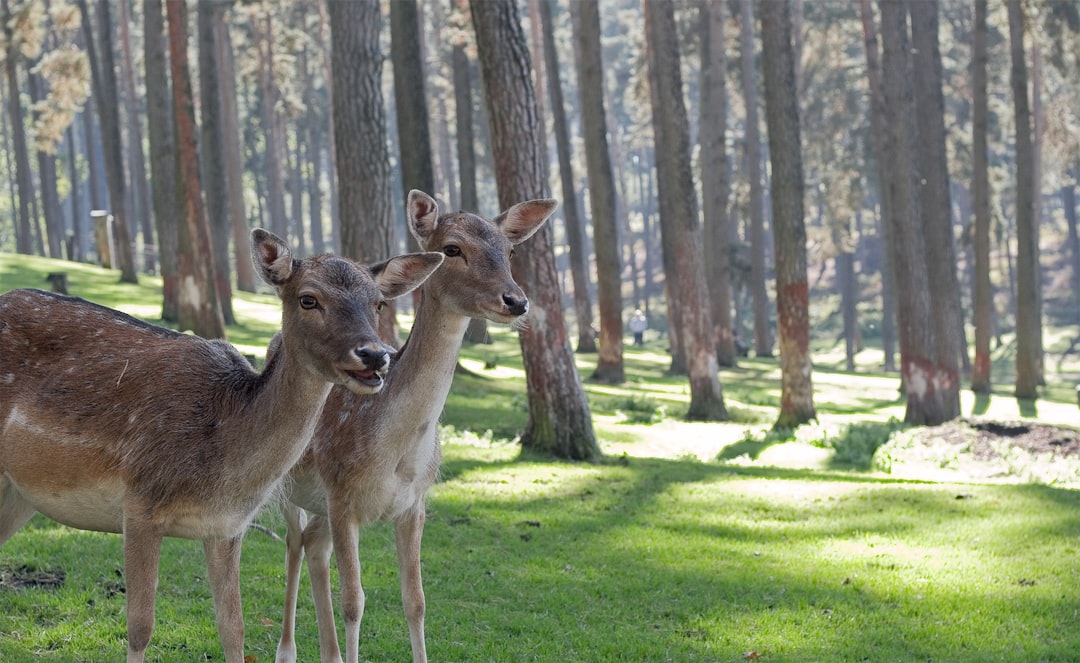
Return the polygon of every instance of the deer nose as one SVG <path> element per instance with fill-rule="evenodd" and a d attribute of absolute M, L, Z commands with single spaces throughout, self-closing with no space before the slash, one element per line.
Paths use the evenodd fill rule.
<path fill-rule="evenodd" d="M 389 362 L 389 354 L 386 350 L 380 349 L 365 348 L 354 349 L 354 353 L 369 370 L 376 370 L 384 368 Z"/>
<path fill-rule="evenodd" d="M 519 316 L 525 314 L 528 310 L 528 299 L 525 297 L 518 298 L 511 295 L 504 294 L 502 297 L 504 303 L 512 314 Z"/>

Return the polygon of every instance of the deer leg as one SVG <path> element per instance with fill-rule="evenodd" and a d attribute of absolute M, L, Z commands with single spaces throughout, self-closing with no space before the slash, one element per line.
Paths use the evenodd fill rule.
<path fill-rule="evenodd" d="M 138 509 L 129 505 L 125 508 L 124 527 L 124 556 L 127 632 L 128 642 L 127 663 L 142 663 L 154 628 L 155 599 L 158 579 L 158 567 L 162 537 L 161 532 L 153 525 L 133 519 L 129 514 Z"/>
<path fill-rule="evenodd" d="M 358 663 L 359 631 L 364 609 L 365 598 L 360 579 L 361 571 L 358 550 L 359 524 L 347 505 L 331 500 L 330 511 L 331 532 L 334 552 L 336 556 L 341 590 L 342 611 L 345 625 L 346 663 Z"/>
<path fill-rule="evenodd" d="M 244 628 L 239 581 L 239 572 L 242 535 L 228 539 L 203 541 L 206 556 L 209 581 L 215 606 L 215 614 L 218 631 L 224 650 L 227 663 L 243 663 Z"/>
<path fill-rule="evenodd" d="M 414 663 L 427 663 L 427 658 L 424 631 L 424 624 L 426 605 L 421 573 L 420 551 L 425 517 L 424 505 L 420 504 L 416 509 L 404 515 L 395 522 L 396 547 L 403 605 L 409 629 Z"/>
<path fill-rule="evenodd" d="M 331 584 L 330 561 L 333 550 L 333 545 L 329 522 L 326 517 L 314 514 L 304 531 L 304 549 L 307 555 L 311 589 L 315 607 L 320 646 L 320 663 L 341 663 L 342 659 L 336 631 Z"/>
<path fill-rule="evenodd" d="M 30 519 L 36 511 L 15 489 L 8 480 L 0 478 L 0 546 L 4 543 Z"/>
<path fill-rule="evenodd" d="M 300 575 L 304 552 L 303 540 L 304 520 L 304 511 L 299 507 L 286 501 L 281 506 L 282 514 L 286 523 L 286 581 L 284 610 L 282 624 L 282 634 L 277 648 L 276 663 L 295 663 L 297 657 L 295 639 L 295 621 Z"/>

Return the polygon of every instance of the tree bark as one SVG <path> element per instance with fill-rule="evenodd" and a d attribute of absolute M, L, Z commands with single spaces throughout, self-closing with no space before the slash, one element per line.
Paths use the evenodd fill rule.
<path fill-rule="evenodd" d="M 132 51 L 129 25 L 131 21 L 128 5 L 129 0 L 122 0 L 118 3 L 120 8 L 119 31 L 121 50 L 121 71 L 124 88 L 124 104 L 128 136 L 128 153 L 130 157 L 130 175 L 132 187 L 132 217 L 138 220 L 142 236 L 141 252 L 144 257 L 143 269 L 147 273 L 156 273 L 156 258 L 154 254 L 154 228 L 147 177 L 147 168 L 143 146 L 143 137 L 137 100 L 135 67 Z"/>
<path fill-rule="evenodd" d="M 132 249 L 132 236 L 128 222 L 128 213 L 126 199 L 127 182 L 124 170 L 122 142 L 120 130 L 119 101 L 112 44 L 112 25 L 109 0 L 101 0 L 98 5 L 99 30 L 102 36 L 99 41 L 94 38 L 87 0 L 79 0 L 92 77 L 92 87 L 102 131 L 106 177 L 108 185 L 118 264 L 121 272 L 121 282 L 137 283 L 137 274 Z M 94 43 L 100 43 L 100 50 Z"/>
<path fill-rule="evenodd" d="M 1013 97 L 1016 129 L 1015 135 L 1016 165 L 1016 210 L 1017 246 L 1016 269 L 1017 285 L 1016 310 L 1016 371 L 1015 394 L 1016 398 L 1033 399 L 1038 396 L 1038 386 L 1044 382 L 1042 374 L 1042 349 L 1041 296 L 1038 257 L 1038 227 L 1035 214 L 1034 163 L 1030 110 L 1028 98 L 1028 81 L 1024 44 L 1024 15 L 1020 0 L 1007 0 L 1011 59 L 1010 79 Z"/>
<path fill-rule="evenodd" d="M 653 121 L 660 210 L 661 234 L 669 238 L 662 243 L 673 250 L 665 273 L 670 311 L 675 310 L 674 321 L 681 327 L 672 330 L 684 345 L 691 395 L 687 418 L 691 420 L 726 420 L 727 415 L 717 374 L 718 368 L 708 307 L 701 304 L 707 301 L 702 254 L 702 237 L 690 164 L 688 121 L 684 103 L 673 3 L 669 0 L 650 0 L 645 6 L 646 47 Z"/>
<path fill-rule="evenodd" d="M 750 288 L 752 296 L 755 344 L 755 355 L 770 358 L 773 354 L 773 338 L 769 313 L 769 304 L 766 283 L 766 261 L 764 219 L 764 195 L 762 181 L 760 135 L 758 112 L 758 86 L 754 52 L 753 27 L 754 3 L 750 0 L 741 0 L 741 20 L 740 45 L 743 92 L 745 107 L 745 156 L 750 195 L 750 214 L 748 232 L 751 255 L 751 277 Z"/>
<path fill-rule="evenodd" d="M 205 206 L 213 249 L 215 283 L 225 325 L 236 324 L 231 301 L 232 295 L 229 244 L 232 228 L 228 195 L 228 184 L 224 152 L 226 140 L 224 133 L 221 71 L 217 57 L 220 51 L 215 26 L 224 23 L 225 6 L 216 0 L 199 0 L 197 5 L 198 65 L 200 86 L 201 138 L 202 174 L 205 179 Z"/>
<path fill-rule="evenodd" d="M 922 232 L 925 238 L 926 258 L 930 282 L 935 285 L 929 291 L 935 342 L 934 357 L 938 394 L 946 421 L 960 416 L 960 368 L 963 346 L 961 335 L 963 328 L 959 283 L 956 272 L 957 261 L 952 230 L 951 204 L 947 166 L 944 98 L 942 88 L 942 65 L 938 40 L 938 18 L 937 3 L 907 0 L 911 19 L 913 80 L 916 112 L 918 116 L 917 145 L 920 177 L 917 196 L 921 199 Z"/>
<path fill-rule="evenodd" d="M 258 59 L 257 75 L 259 95 L 259 117 L 265 140 L 264 160 L 262 165 L 266 178 L 266 196 L 270 230 L 284 240 L 288 240 L 289 230 L 285 202 L 285 190 L 283 173 L 284 143 L 279 127 L 276 108 L 279 91 L 275 82 L 274 61 L 274 35 L 273 16 L 267 7 L 252 16 L 252 33 Z"/>
<path fill-rule="evenodd" d="M 815 419 L 809 347 L 809 291 L 807 277 L 806 233 L 803 203 L 804 178 L 802 165 L 799 115 L 796 97 L 794 52 L 792 48 L 790 6 L 785 2 L 767 2 L 761 4 L 762 53 L 767 126 L 772 169 L 771 184 L 776 274 L 776 290 L 781 376 L 781 406 L 775 429 L 789 429 Z"/>
<path fill-rule="evenodd" d="M 334 136 L 340 200 L 341 254 L 362 263 L 368 264 L 387 259 L 396 253 L 391 198 L 391 182 L 386 121 L 381 84 L 383 56 L 380 46 L 381 13 L 379 0 L 328 2 L 331 31 L 331 58 L 334 90 L 345 90 L 347 94 L 333 93 Z M 385 342 L 398 345 L 398 334 L 393 311 L 385 311 L 380 317 L 380 334 Z"/>
<path fill-rule="evenodd" d="M 718 362 L 720 366 L 734 367 L 737 362 L 732 315 L 732 297 L 730 271 L 729 219 L 727 209 L 730 192 L 730 177 L 726 149 L 726 127 L 727 119 L 725 11 L 725 3 L 702 0 L 699 10 L 701 35 L 701 70 L 700 135 L 704 246 L 705 265 L 709 294 L 709 303 Z"/>
<path fill-rule="evenodd" d="M 45 221 L 46 244 L 50 258 L 63 259 L 64 226 L 57 184 L 56 156 L 39 149 L 36 152 L 38 166 L 39 182 L 41 203 Z M 41 77 L 33 72 L 27 71 L 27 80 L 32 104 L 36 104 L 43 99 L 44 95 L 41 89 Z"/>
<path fill-rule="evenodd" d="M 162 319 L 171 322 L 179 321 L 178 229 L 179 221 L 174 128 L 164 26 L 161 0 L 143 0 L 144 30 L 144 62 L 146 78 L 146 99 L 152 195 L 163 286 Z"/>
<path fill-rule="evenodd" d="M 215 38 L 214 43 L 218 53 L 216 58 L 220 71 L 221 128 L 223 145 L 224 173 L 227 190 L 227 202 L 232 235 L 237 289 L 248 292 L 255 292 L 256 279 L 250 255 L 249 229 L 244 200 L 243 163 L 236 86 L 235 63 L 232 43 L 228 25 L 224 20 L 214 23 Z"/>
<path fill-rule="evenodd" d="M 514 272 L 533 304 L 529 325 L 519 336 L 526 372 L 529 419 L 521 438 L 522 447 L 569 459 L 598 460 L 601 454 L 593 429 L 591 416 L 567 336 L 554 257 L 552 225 L 548 224 L 518 248 Z M 531 83 L 529 55 L 515 0 L 492 0 L 480 6 L 474 2 L 470 6 L 484 86 L 500 206 L 503 210 L 518 202 L 547 196 L 547 176 L 543 148 L 537 141 L 539 122 L 535 93 Z"/>
<path fill-rule="evenodd" d="M 178 226 L 179 326 L 205 338 L 226 337 L 215 279 L 214 256 L 200 179 L 195 119 L 187 54 L 187 27 L 186 4 L 178 2 L 167 2 L 166 7 L 176 143 L 178 197 L 183 216 Z"/>
<path fill-rule="evenodd" d="M 990 236 L 991 214 L 988 152 L 987 35 L 987 0 L 975 0 L 973 35 L 972 98 L 972 129 L 974 216 L 974 331 L 975 353 L 971 379 L 971 391 L 988 394 L 992 391 L 991 343 L 992 333 L 993 288 L 990 271 Z"/>
<path fill-rule="evenodd" d="M 406 199 L 411 189 L 418 189 L 432 196 L 436 194 L 430 135 L 430 126 L 427 97 L 424 82 L 426 77 L 421 56 L 421 41 L 419 17 L 416 0 L 397 0 L 390 3 L 391 56 L 392 62 L 399 149 L 399 160 L 402 176 L 402 202 Z M 410 245 L 416 246 L 410 235 Z"/>
<path fill-rule="evenodd" d="M 23 109 L 20 100 L 20 93 L 17 62 L 18 58 L 8 19 L 10 13 L 8 0 L 4 0 L 0 7 L 3 13 L 3 26 L 7 51 L 4 63 L 8 89 L 7 102 L 15 165 L 16 184 L 18 196 L 18 214 L 15 224 L 16 248 L 17 253 L 29 255 L 33 253 L 30 207 L 34 196 L 28 149 L 25 130 Z"/>
<path fill-rule="evenodd" d="M 551 105 L 562 195 L 562 210 L 567 241 L 577 325 L 577 353 L 589 353 L 598 351 L 593 329 L 593 310 L 589 287 L 590 282 L 588 259 L 572 161 L 569 132 L 560 74 L 561 70 L 554 35 L 552 16 L 552 0 L 532 0 L 539 5 L 544 44 L 543 53 L 547 71 L 547 84 Z"/>
<path fill-rule="evenodd" d="M 1080 323 L 1080 234 L 1077 227 L 1077 206 L 1076 193 L 1078 169 L 1074 166 L 1068 170 L 1066 181 L 1061 188 L 1062 201 L 1067 228 L 1070 263 L 1070 281 L 1072 289 L 1073 320 Z"/>
<path fill-rule="evenodd" d="M 616 190 L 607 137 L 608 132 L 604 103 L 604 89 L 600 18 L 598 0 L 580 0 L 570 4 L 573 28 L 584 143 L 593 231 L 594 257 L 597 276 L 597 297 L 600 320 L 600 335 L 597 367 L 590 379 L 611 384 L 621 384 L 625 379 L 623 360 L 623 331 L 621 285 L 621 271 L 616 214 Z M 550 74 L 557 76 L 559 70 L 553 69 Z"/>

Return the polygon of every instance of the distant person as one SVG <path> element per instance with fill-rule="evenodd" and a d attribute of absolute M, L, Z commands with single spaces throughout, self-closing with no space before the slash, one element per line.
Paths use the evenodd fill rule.
<path fill-rule="evenodd" d="M 636 309 L 629 323 L 629 327 L 634 337 L 634 346 L 643 346 L 643 337 L 644 333 L 648 327 L 648 321 L 641 309 Z"/>

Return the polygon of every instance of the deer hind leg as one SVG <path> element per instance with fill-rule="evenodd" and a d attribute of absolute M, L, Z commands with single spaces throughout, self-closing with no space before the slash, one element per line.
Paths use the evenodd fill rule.
<path fill-rule="evenodd" d="M 341 663 L 342 659 L 335 623 L 331 583 L 330 562 L 333 551 L 333 544 L 329 522 L 325 516 L 313 515 L 303 533 L 304 550 L 307 556 L 312 595 L 315 605 L 317 625 L 319 634 L 320 659 L 321 663 Z"/>
<path fill-rule="evenodd" d="M 154 628 L 154 607 L 158 578 L 158 566 L 163 534 L 158 528 L 148 523 L 140 522 L 128 515 L 139 508 L 126 505 L 124 521 L 124 555 L 127 632 L 128 640 L 127 663 L 142 663 Z"/>
<path fill-rule="evenodd" d="M 396 547 L 403 605 L 409 629 L 414 663 L 426 663 L 427 659 L 424 630 L 424 625 L 426 605 L 421 573 L 420 549 L 425 519 L 424 507 L 422 503 L 414 510 L 404 515 L 395 522 Z"/>
<path fill-rule="evenodd" d="M 305 517 L 303 509 L 287 501 L 280 506 L 286 525 L 286 580 L 284 610 L 282 622 L 282 634 L 278 645 L 275 663 L 295 663 L 297 659 L 295 639 L 295 623 L 300 574 L 304 554 L 303 535 Z"/>
<path fill-rule="evenodd" d="M 359 523 L 347 505 L 331 500 L 329 509 L 334 552 L 336 556 L 341 588 L 342 611 L 345 625 L 346 649 L 346 663 L 358 663 L 359 631 L 364 609 L 365 598 L 360 579 L 361 570 L 358 552 Z"/>
<path fill-rule="evenodd" d="M 16 490 L 14 486 L 7 479 L 0 477 L 0 546 L 16 533 L 33 516 L 36 511 Z"/>
<path fill-rule="evenodd" d="M 242 539 L 242 535 L 227 539 L 204 541 L 204 549 L 207 562 L 208 577 L 214 602 L 216 622 L 227 663 L 243 663 L 244 628 L 239 577 L 240 558 Z"/>

